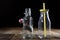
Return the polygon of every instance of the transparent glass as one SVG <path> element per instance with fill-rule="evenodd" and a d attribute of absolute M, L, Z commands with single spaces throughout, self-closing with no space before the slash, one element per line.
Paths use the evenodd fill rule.
<path fill-rule="evenodd" d="M 33 28 L 33 20 L 31 16 L 31 9 L 30 8 L 26 8 L 25 11 L 24 15 L 25 13 L 25 15 L 23 19 L 23 39 L 31 39 L 32 38 Z"/>
<path fill-rule="evenodd" d="M 39 33 L 38 36 L 39 38 L 44 38 L 44 31 L 45 31 L 46 34 L 46 37 L 49 37 L 49 35 L 51 35 L 50 31 L 51 32 L 51 22 L 49 17 L 49 10 L 46 10 L 46 12 L 45 12 L 45 16 L 44 16 L 44 11 L 40 11 L 40 17 L 39 17 L 39 21 L 38 21 L 38 31 L 39 31 Z M 44 17 L 46 17 L 45 19 L 46 21 L 45 21 L 45 24 L 46 24 L 46 29 L 44 30 Z M 45 31 L 46 30 L 46 31 Z"/>

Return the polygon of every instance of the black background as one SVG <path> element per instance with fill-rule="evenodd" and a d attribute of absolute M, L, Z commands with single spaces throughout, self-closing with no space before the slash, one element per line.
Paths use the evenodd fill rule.
<path fill-rule="evenodd" d="M 43 0 L 45 1 L 41 0 L 0 0 L 0 27 L 20 27 L 21 26 L 18 21 L 19 19 L 24 17 L 24 12 L 25 8 L 31 8 L 32 12 L 32 16 L 34 20 L 34 27 L 37 27 L 38 20 L 40 12 L 39 13 L 39 9 L 42 9 L 42 3 L 45 2 L 46 4 L 46 9 L 49 9 L 49 15 L 51 16 L 49 16 L 51 20 L 52 26 L 52 28 L 60 28 L 60 13 L 59 8 L 60 10 L 59 1 L 55 0 L 57 1 L 53 0 Z"/>

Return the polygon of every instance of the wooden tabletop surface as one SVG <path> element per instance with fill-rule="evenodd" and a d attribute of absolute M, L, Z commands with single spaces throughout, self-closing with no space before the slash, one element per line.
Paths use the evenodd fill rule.
<path fill-rule="evenodd" d="M 6 28 L 1 28 L 0 31 L 0 40 L 23 40 L 22 37 L 22 28 L 18 27 L 9 27 L 11 28 L 8 27 Z M 51 32 L 51 36 L 50 34 L 51 38 L 44 38 L 41 40 L 60 40 L 60 29 L 52 29 Z M 38 31 L 37 28 L 34 28 L 34 32 L 33 33 L 37 34 L 42 31 Z M 36 38 L 30 40 L 40 40 L 36 35 Z M 26 40 L 28 40 L 27 38 Z M 49 34 L 49 33 L 48 32 L 48 34 Z"/>

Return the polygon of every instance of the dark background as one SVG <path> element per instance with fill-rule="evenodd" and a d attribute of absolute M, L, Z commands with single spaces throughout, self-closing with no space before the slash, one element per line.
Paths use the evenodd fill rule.
<path fill-rule="evenodd" d="M 31 8 L 32 12 L 32 16 L 34 20 L 34 27 L 37 27 L 38 20 L 40 12 L 39 13 L 39 9 L 43 8 L 42 7 L 42 3 L 45 2 L 46 4 L 46 8 L 49 9 L 49 15 L 51 16 L 49 16 L 51 20 L 52 24 L 52 28 L 60 28 L 60 17 L 59 13 L 60 15 L 59 8 L 60 10 L 59 1 L 55 1 L 55 0 L 54 1 L 50 0 L 43 0 L 45 1 L 41 0 L 0 0 L 0 27 L 21 27 L 21 26 L 18 21 L 19 19 L 24 17 L 24 12 L 25 8 Z"/>

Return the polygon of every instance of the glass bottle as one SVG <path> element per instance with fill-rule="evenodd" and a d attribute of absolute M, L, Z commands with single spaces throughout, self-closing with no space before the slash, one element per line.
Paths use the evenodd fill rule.
<path fill-rule="evenodd" d="M 39 31 L 39 35 L 38 36 L 39 38 L 49 37 L 51 31 L 51 22 L 49 17 L 49 9 L 46 9 L 45 14 L 44 14 L 44 11 L 42 9 L 40 10 L 40 17 L 39 17 L 39 21 L 38 21 L 38 31 Z M 44 25 L 44 22 L 45 22 L 45 25 Z M 45 29 L 44 26 L 45 26 Z M 44 15 L 46 15 L 44 16 Z M 45 18 L 45 19 L 44 19 Z M 45 33 L 44 33 L 45 32 Z"/>
<path fill-rule="evenodd" d="M 26 8 L 25 11 L 24 15 L 25 13 L 25 15 L 23 19 L 23 39 L 31 39 L 32 38 L 33 28 L 33 20 L 31 16 L 31 9 L 30 8 Z"/>

